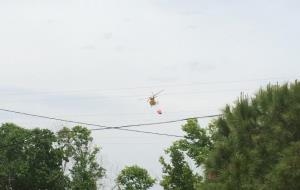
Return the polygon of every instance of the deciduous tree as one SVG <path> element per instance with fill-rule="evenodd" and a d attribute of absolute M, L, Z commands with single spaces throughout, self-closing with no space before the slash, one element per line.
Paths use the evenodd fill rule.
<path fill-rule="evenodd" d="M 123 169 L 118 176 L 116 181 L 118 186 L 121 190 L 146 190 L 153 186 L 155 182 L 155 179 L 150 176 L 147 170 L 136 165 L 132 166 L 128 166 Z"/>
<path fill-rule="evenodd" d="M 100 165 L 97 159 L 97 156 L 100 150 L 98 147 L 93 147 L 91 143 L 93 139 L 92 139 L 90 130 L 76 125 L 73 129 L 64 128 L 58 132 L 59 146 L 62 148 L 66 162 L 64 164 L 64 170 L 66 170 L 67 164 L 69 161 L 70 183 L 71 189 L 79 190 L 83 189 L 96 190 L 98 185 L 99 180 L 104 176 L 105 172 L 104 168 Z"/>

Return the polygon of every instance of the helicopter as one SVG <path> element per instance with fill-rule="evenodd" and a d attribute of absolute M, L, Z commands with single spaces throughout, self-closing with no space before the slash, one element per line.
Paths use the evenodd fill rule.
<path fill-rule="evenodd" d="M 151 95 L 148 99 L 148 103 L 149 103 L 151 107 L 157 105 L 158 103 L 157 99 L 156 99 L 159 93 L 160 95 L 160 93 L 164 91 L 162 90 L 154 94 L 152 92 L 152 97 Z"/>

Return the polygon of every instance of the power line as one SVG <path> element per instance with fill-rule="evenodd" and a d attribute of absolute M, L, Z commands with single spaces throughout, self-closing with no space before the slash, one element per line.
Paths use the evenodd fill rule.
<path fill-rule="evenodd" d="M 96 129 L 93 130 L 98 130 L 115 129 L 121 129 L 133 127 L 142 126 L 157 125 L 161 124 L 174 123 L 184 121 L 191 119 L 198 119 L 209 118 L 221 116 L 223 114 L 215 114 L 211 115 L 201 116 L 185 118 L 176 120 L 172 120 L 168 121 L 160 122 L 147 123 L 137 124 L 124 125 L 116 127 L 108 127 Z"/>
<path fill-rule="evenodd" d="M 4 109 L 0 108 L 0 111 L 8 112 L 17 114 L 29 116 L 33 117 L 37 117 L 39 118 L 53 120 L 65 122 L 70 123 L 84 125 L 90 126 L 103 127 L 107 127 L 107 126 L 96 124 L 89 123 L 77 121 L 69 120 L 62 119 L 54 117 L 45 116 L 34 114 L 23 112 L 12 110 Z"/>
<path fill-rule="evenodd" d="M 114 116 L 112 117 L 119 116 L 137 115 L 149 115 L 150 112 L 134 112 L 128 113 L 121 112 L 117 113 L 93 113 L 79 114 L 73 113 L 75 114 L 66 114 L 68 115 L 63 114 L 55 115 L 58 117 L 91 117 L 108 116 Z M 202 111 L 200 110 L 178 110 L 176 111 L 167 111 L 163 113 L 166 114 L 170 114 L 187 113 L 198 113 Z M 214 107 L 209 107 L 210 109 L 206 109 L 204 110 L 211 111 L 216 109 L 212 109 Z"/>
<path fill-rule="evenodd" d="M 51 120 L 66 122 L 76 124 L 84 125 L 88 126 L 99 127 L 96 129 L 92 129 L 90 130 L 97 131 L 95 130 L 113 129 L 125 131 L 140 133 L 156 135 L 174 137 L 182 137 L 184 136 L 170 134 L 153 132 L 148 131 L 136 130 L 132 129 L 128 129 L 126 128 L 140 126 L 157 125 L 162 124 L 173 123 L 183 121 L 185 121 L 189 119 L 193 119 L 208 118 L 220 116 L 216 114 L 214 115 L 201 116 L 197 117 L 187 118 L 175 120 L 160 122 L 147 123 L 137 124 L 125 125 L 114 127 L 113 127 L 102 125 L 91 123 L 83 122 L 79 121 L 69 120 L 53 117 L 45 116 L 34 114 L 23 112 L 12 110 L 4 109 L 0 108 L 0 112 L 1 111 L 12 113 L 34 117 Z"/>
<path fill-rule="evenodd" d="M 164 133 L 146 132 L 148 131 L 131 130 L 129 129 L 119 129 L 121 130 L 135 132 L 143 133 L 147 134 L 158 135 L 164 136 L 175 137 L 182 138 L 185 136 L 176 135 L 172 135 Z M 0 150 L 4 148 L 11 147 L 11 146 L 15 146 L 23 144 L 28 140 L 26 136 L 25 138 L 18 141 L 14 142 L 10 144 L 5 144 L 7 145 L 0 146 Z M 148 143 L 146 144 L 150 144 L 152 143 Z M 108 144 L 106 143 L 105 143 L 103 144 Z M 28 137 L 30 137 L 29 135 Z M 124 144 L 123 142 L 122 144 Z M 142 144 L 144 144 L 143 142 Z"/>
<path fill-rule="evenodd" d="M 163 136 L 175 137 L 182 138 L 185 136 L 171 134 L 163 133 L 154 132 L 146 131 L 136 130 L 132 129 L 120 128 L 116 128 L 114 129 L 119 130 L 133 132 L 148 134 Z M 90 129 L 94 131 L 98 130 L 100 129 Z"/>

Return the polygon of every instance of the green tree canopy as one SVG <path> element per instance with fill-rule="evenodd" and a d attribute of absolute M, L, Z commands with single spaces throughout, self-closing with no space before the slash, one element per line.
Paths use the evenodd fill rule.
<path fill-rule="evenodd" d="M 221 117 L 215 120 L 206 128 L 200 128 L 196 120 L 189 120 L 183 128 L 186 134 L 184 139 L 175 142 L 182 153 L 194 161 L 196 166 L 203 169 L 203 180 L 196 184 L 197 188 L 201 190 L 221 189 L 226 190 L 230 190 L 285 189 L 294 190 L 299 189 L 300 182 L 299 177 L 300 170 L 299 165 L 300 121 L 300 84 L 296 81 L 296 83 L 280 85 L 269 85 L 266 89 L 262 89 L 252 97 L 243 95 L 231 106 L 226 106 Z M 172 177 L 170 173 L 167 177 Z"/>
<path fill-rule="evenodd" d="M 181 147 L 179 143 L 175 142 L 172 146 L 165 151 L 169 155 L 171 159 L 170 164 L 166 163 L 165 159 L 162 156 L 160 159 L 160 163 L 162 164 L 163 168 L 163 176 L 161 181 L 160 184 L 165 190 L 184 190 L 188 189 L 191 190 L 195 190 L 197 182 L 201 179 L 200 178 L 196 173 L 195 175 L 189 165 L 185 159 L 184 154 L 180 149 Z"/>
<path fill-rule="evenodd" d="M 63 158 L 62 150 L 53 146 L 57 140 L 54 133 L 45 129 L 35 129 L 31 130 L 22 128 L 10 123 L 1 125 L 0 130 L 0 189 L 18 189 L 23 190 L 30 189 L 34 190 L 43 189 L 62 189 L 66 186 L 67 180 L 61 169 L 61 165 Z"/>
<path fill-rule="evenodd" d="M 299 184 L 300 178 L 300 141 L 292 143 L 282 152 L 280 156 L 280 160 L 275 166 L 273 170 L 269 173 L 267 177 L 267 181 L 263 189 L 267 190 L 268 189 L 278 190 L 287 189 L 300 189 L 300 182 Z"/>
<path fill-rule="evenodd" d="M 156 180 L 150 176 L 147 170 L 140 167 L 136 165 L 132 166 L 128 166 L 123 169 L 118 176 L 116 182 L 117 180 L 117 184 L 121 190 L 146 190 L 153 186 Z"/>
<path fill-rule="evenodd" d="M 97 161 L 97 154 L 99 153 L 100 149 L 91 145 L 92 142 L 91 131 L 83 127 L 76 126 L 71 129 L 67 128 L 64 128 L 57 133 L 58 138 L 58 142 L 64 153 L 64 157 L 68 159 L 66 161 L 64 164 L 64 171 L 66 168 L 67 162 L 72 161 L 69 169 L 70 173 L 70 183 L 71 189 L 77 190 L 85 189 L 92 190 L 96 190 L 98 186 L 97 183 L 103 176 L 104 178 L 105 170 Z"/>
<path fill-rule="evenodd" d="M 65 128 L 60 131 L 56 134 L 47 129 L 25 129 L 10 123 L 0 126 L 0 189 L 37 190 L 67 190 L 65 189 L 79 190 L 84 189 L 93 190 L 97 189 L 97 183 L 104 175 L 104 170 L 97 161 L 97 156 L 100 149 L 91 146 L 92 140 L 89 129 L 77 126 L 71 129 Z"/>

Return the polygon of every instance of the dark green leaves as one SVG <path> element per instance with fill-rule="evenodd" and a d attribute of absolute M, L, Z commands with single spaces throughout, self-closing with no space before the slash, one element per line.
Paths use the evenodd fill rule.
<path fill-rule="evenodd" d="M 270 85 L 265 89 L 261 89 L 253 98 L 243 95 L 237 100 L 233 106 L 226 106 L 223 112 L 223 116 L 212 122 L 208 128 L 200 128 L 195 120 L 190 120 L 183 126 L 183 130 L 186 134 L 184 139 L 176 142 L 165 152 L 171 156 L 170 165 L 161 159 L 164 175 L 161 183 L 164 189 L 182 189 L 186 188 L 184 183 L 178 183 L 181 181 L 186 181 L 193 179 L 191 167 L 187 164 L 187 160 L 192 159 L 197 168 L 204 168 L 203 175 L 204 181 L 198 180 L 196 188 L 200 190 L 210 190 L 214 189 L 231 190 L 255 190 L 259 189 L 264 190 L 271 189 L 278 190 L 283 189 L 296 190 L 300 189 L 300 154 L 300 84 L 296 81 L 295 83 L 282 85 Z M 190 171 L 189 178 L 182 180 L 184 175 L 183 168 Z M 186 189 L 193 189 L 192 186 Z M 188 181 L 190 184 L 195 182 Z"/>
<path fill-rule="evenodd" d="M 65 128 L 59 131 L 57 135 L 46 129 L 25 129 L 9 123 L 3 124 L 0 128 L 0 189 L 5 189 L 32 190 L 87 189 L 92 190 L 97 188 L 97 184 L 104 174 L 104 169 L 97 163 L 97 156 L 100 150 L 91 146 L 92 139 L 89 130 L 85 128 L 77 126 L 72 129 Z"/>

